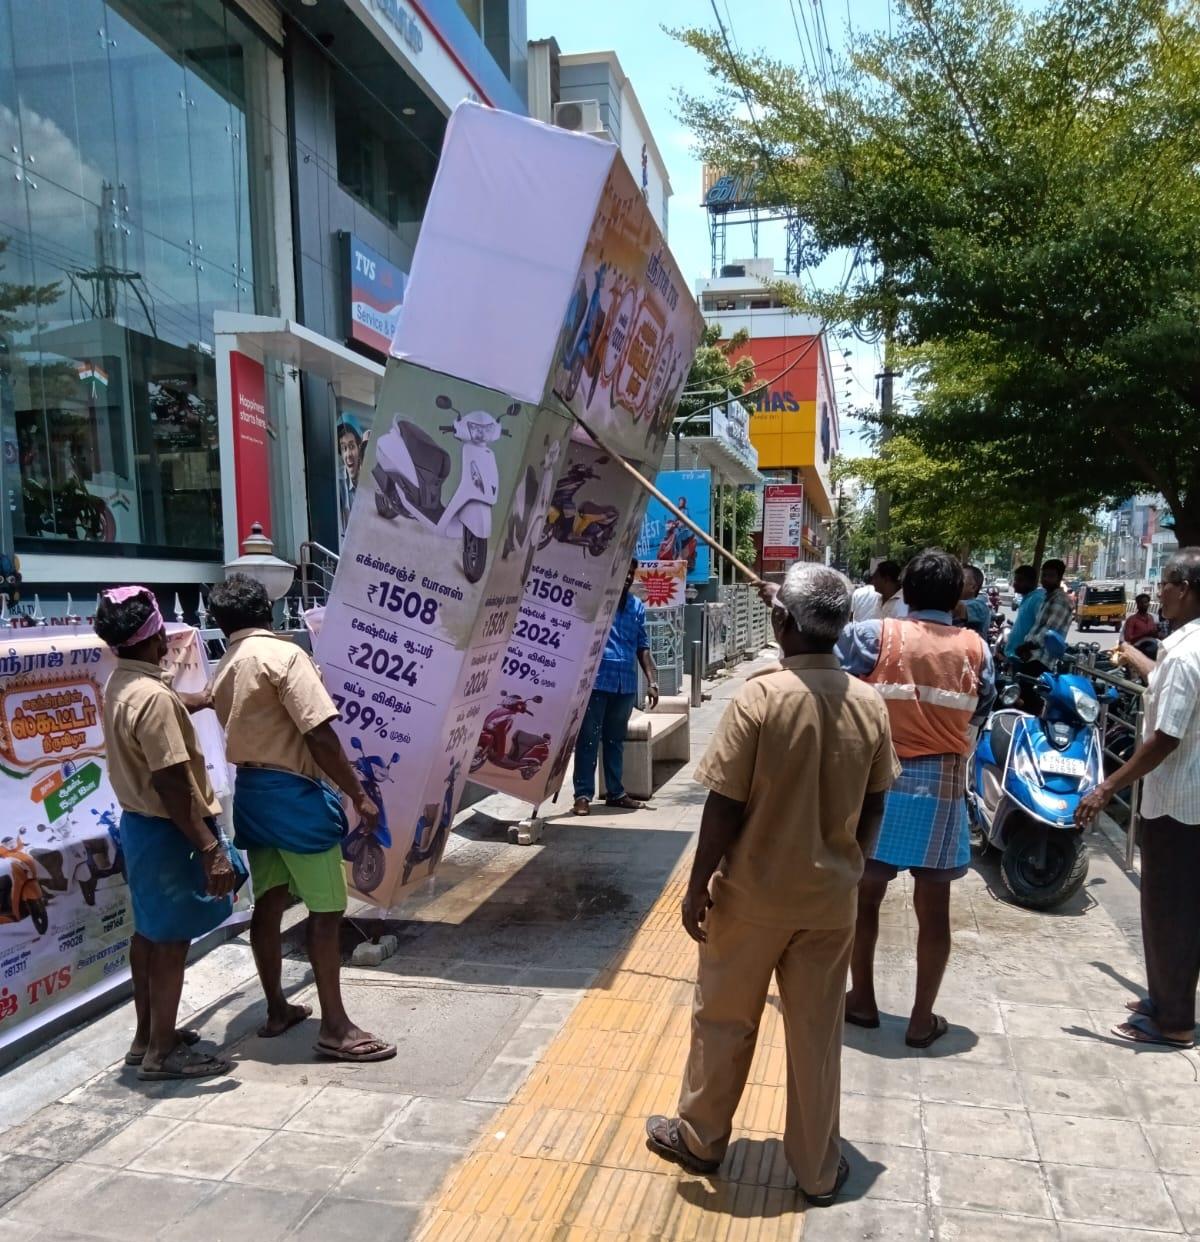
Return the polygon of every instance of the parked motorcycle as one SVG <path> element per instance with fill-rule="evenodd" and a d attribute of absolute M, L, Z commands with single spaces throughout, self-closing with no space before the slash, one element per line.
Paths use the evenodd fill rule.
<path fill-rule="evenodd" d="M 378 513 L 388 521 L 398 516 L 408 517 L 434 533 L 449 538 L 461 538 L 463 573 L 470 584 L 480 580 L 486 568 L 488 540 L 491 534 L 492 510 L 497 501 L 499 474 L 491 444 L 510 433 L 487 411 L 458 412 L 445 394 L 435 398 L 438 409 L 454 411 L 455 422 L 438 429 L 463 443 L 460 482 L 448 503 L 443 503 L 442 492 L 451 469 L 451 455 L 419 426 L 397 415 L 391 428 L 378 439 L 373 475 L 376 485 L 375 500 Z M 521 406 L 512 402 L 503 416 L 518 417 Z"/>
<path fill-rule="evenodd" d="M 468 771 L 475 773 L 486 761 L 504 770 L 517 770 L 525 781 L 535 776 L 549 756 L 550 733 L 536 734 L 517 729 L 509 746 L 509 734 L 517 715 L 533 714 L 529 709 L 529 703 L 542 703 L 542 696 L 536 695 L 526 699 L 516 695 L 502 694 L 500 705 L 487 715 Z"/>
<path fill-rule="evenodd" d="M 22 837 L 0 840 L 0 863 L 7 862 L 9 874 L 0 876 L 0 925 L 15 924 L 29 917 L 39 934 L 45 934 L 49 926 L 46 898 L 37 876 L 37 866 Z"/>
<path fill-rule="evenodd" d="M 599 474 L 585 463 L 576 463 L 567 470 L 556 486 L 547 514 L 543 532 L 538 544 L 538 552 L 544 549 L 553 541 L 584 548 L 585 552 L 597 557 L 604 554 L 615 535 L 621 512 L 616 506 L 586 501 L 576 506 L 574 497 L 586 482 L 600 478 Z M 601 458 L 598 464 L 605 464 L 608 458 Z"/>
<path fill-rule="evenodd" d="M 441 804 L 435 803 L 426 804 L 416 826 L 413 842 L 405 859 L 402 883 L 407 883 L 414 868 L 422 863 L 439 857 L 448 836 L 453 813 L 455 785 L 461 770 L 461 761 L 455 759 L 452 764 L 446 778 L 446 787 Z M 430 835 L 427 842 L 424 837 L 428 831 Z"/>
<path fill-rule="evenodd" d="M 1002 880 L 1016 904 L 1034 910 L 1060 905 L 1080 889 L 1088 872 L 1088 852 L 1074 818 L 1080 800 L 1103 779 L 1103 744 L 1098 724 L 1102 705 L 1091 679 L 1063 669 L 1032 678 L 1019 674 L 1000 689 L 1001 708 L 993 713 L 978 740 L 967 798 L 972 827 L 983 843 L 1001 851 Z M 1043 702 L 1040 717 L 1015 709 L 1022 681 L 1034 685 Z M 1058 656 L 1065 654 L 1065 643 L 1058 635 Z"/>
<path fill-rule="evenodd" d="M 367 829 L 361 820 L 342 842 L 342 856 L 352 864 L 351 869 L 354 886 L 360 893 L 369 894 L 382 882 L 386 867 L 385 850 L 393 844 L 381 787 L 383 782 L 390 781 L 390 767 L 399 760 L 399 753 L 394 753 L 389 763 L 385 764 L 379 756 L 367 755 L 359 738 L 351 737 L 351 747 L 359 753 L 353 762 L 364 790 L 378 808 L 379 818 L 374 830 Z"/>
<path fill-rule="evenodd" d="M 593 380 L 589 396 L 594 395 L 596 380 L 599 374 L 603 352 L 601 345 L 603 339 L 606 314 L 601 304 L 608 264 L 601 263 L 595 273 L 595 286 L 589 299 L 585 280 L 581 279 L 569 304 L 560 335 L 559 367 L 567 374 L 566 381 L 558 391 L 563 400 L 569 403 L 575 395 L 580 383 L 585 366 Z"/>

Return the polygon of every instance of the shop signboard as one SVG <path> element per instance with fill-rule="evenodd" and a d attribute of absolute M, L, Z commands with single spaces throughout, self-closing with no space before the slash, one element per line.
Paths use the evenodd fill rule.
<path fill-rule="evenodd" d="M 686 601 L 686 585 L 687 563 L 682 560 L 639 560 L 634 589 L 650 611 L 684 607 Z"/>
<path fill-rule="evenodd" d="M 762 552 L 764 559 L 796 560 L 800 555 L 802 542 L 804 484 L 769 484 L 764 488 Z"/>
<path fill-rule="evenodd" d="M 710 576 L 710 549 L 687 525 L 674 516 L 659 502 L 652 498 L 648 503 L 637 547 L 638 560 L 684 560 L 687 564 L 687 582 L 692 583 L 707 582 Z M 711 509 L 712 499 L 711 470 L 673 470 L 659 472 L 655 485 L 704 532 L 711 532 Z"/>
<path fill-rule="evenodd" d="M 711 431 L 713 436 L 722 440 L 737 457 L 751 469 L 757 469 L 758 454 L 750 439 L 749 425 L 750 415 L 748 409 L 737 400 L 731 399 L 724 404 L 715 406 L 711 409 Z"/>
<path fill-rule="evenodd" d="M 379 828 L 369 834 L 353 822 L 344 846 L 351 884 L 364 898 L 389 907 L 401 887 L 432 872 L 441 856 L 487 710 L 510 678 L 506 648 L 561 463 L 570 422 L 562 413 L 513 400 L 499 393 L 393 359 L 384 378 L 336 575 L 314 650 L 325 681 L 342 715 L 336 727 L 366 787 L 382 808 Z M 546 584 L 547 601 L 561 602 L 566 587 Z"/>
<path fill-rule="evenodd" d="M 265 371 L 263 363 L 235 350 L 230 354 L 231 392 L 233 415 L 233 445 L 238 545 L 249 535 L 252 524 L 258 521 L 267 537 L 271 532 L 270 474 Z"/>
<path fill-rule="evenodd" d="M 404 271 L 350 233 L 343 233 L 343 258 L 346 274 L 349 339 L 384 357 L 388 354 L 396 328 L 408 278 Z"/>
<path fill-rule="evenodd" d="M 0 1047 L 128 979 L 132 916 L 120 840 L 120 811 L 110 784 L 101 722 L 104 687 L 116 663 L 111 650 L 92 633 L 74 628 L 30 630 L 6 639 L 0 659 Z M 198 691 L 208 684 L 209 668 L 195 629 L 170 625 L 167 668 L 174 671 L 173 684 L 182 691 Z M 231 789 L 221 730 L 213 711 L 193 715 L 215 793 L 226 799 Z"/>

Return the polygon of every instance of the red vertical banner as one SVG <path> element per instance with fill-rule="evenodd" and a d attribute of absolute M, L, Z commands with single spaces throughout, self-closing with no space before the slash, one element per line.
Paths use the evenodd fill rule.
<path fill-rule="evenodd" d="M 268 538 L 271 532 L 270 470 L 268 428 L 265 405 L 266 399 L 265 367 L 255 359 L 235 351 L 230 356 L 232 402 L 233 406 L 233 444 L 238 545 L 249 534 L 252 523 L 259 522 Z"/>

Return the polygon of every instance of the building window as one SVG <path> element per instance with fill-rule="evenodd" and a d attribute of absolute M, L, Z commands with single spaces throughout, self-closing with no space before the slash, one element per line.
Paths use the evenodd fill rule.
<path fill-rule="evenodd" d="M 397 117 L 356 79 L 338 69 L 333 75 L 338 182 L 349 194 L 376 213 L 392 228 L 418 224 L 422 219 L 434 177 L 444 120 L 432 105 L 422 101 L 411 108 L 412 117 Z"/>
<path fill-rule="evenodd" d="M 0 0 L 0 356 L 0 420 L 6 493 L 19 548 L 103 551 L 218 556 L 221 548 L 220 459 L 212 342 L 214 310 L 274 310 L 273 244 L 265 173 L 267 46 L 219 0 L 164 4 L 151 0 Z"/>
<path fill-rule="evenodd" d="M 483 34 L 483 5 L 482 0 L 458 0 L 459 6 L 478 33 Z"/>

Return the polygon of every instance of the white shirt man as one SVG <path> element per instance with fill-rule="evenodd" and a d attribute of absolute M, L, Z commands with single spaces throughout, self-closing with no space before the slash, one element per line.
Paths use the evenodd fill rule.
<path fill-rule="evenodd" d="M 1146 820 L 1167 816 L 1183 824 L 1200 825 L 1200 618 L 1181 626 L 1162 642 L 1158 661 L 1151 675 L 1145 698 L 1145 737 L 1151 738 L 1157 730 L 1179 739 L 1179 744 L 1163 761 L 1143 778 L 1141 813 Z"/>

